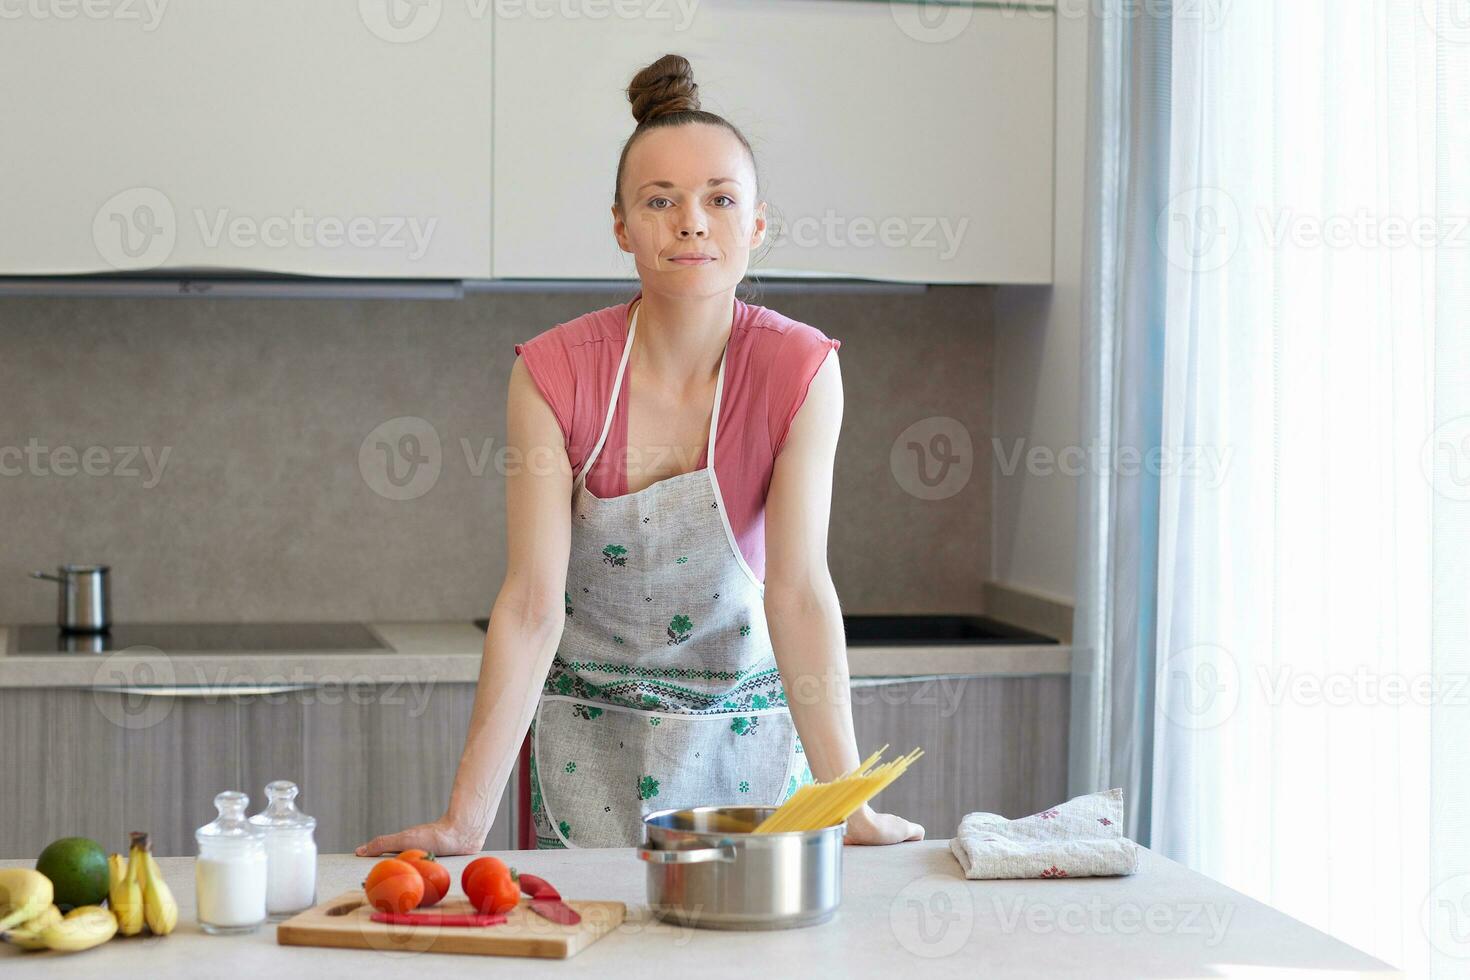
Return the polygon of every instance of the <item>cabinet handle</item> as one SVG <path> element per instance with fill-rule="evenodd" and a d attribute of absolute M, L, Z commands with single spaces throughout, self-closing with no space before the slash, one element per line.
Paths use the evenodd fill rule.
<path fill-rule="evenodd" d="M 216 696 L 268 694 L 287 693 L 315 689 L 319 685 L 308 683 L 289 684 L 257 684 L 210 686 L 93 686 L 91 691 L 132 695 L 193 698 L 202 698 Z"/>

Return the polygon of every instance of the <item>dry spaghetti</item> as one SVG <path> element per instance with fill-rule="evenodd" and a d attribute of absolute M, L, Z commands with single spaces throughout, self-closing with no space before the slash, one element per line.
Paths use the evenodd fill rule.
<path fill-rule="evenodd" d="M 885 745 L 862 762 L 857 768 L 827 783 L 816 783 L 800 787 L 793 795 L 755 828 L 754 833 L 765 833 L 815 830 L 839 824 L 904 772 L 923 752 L 917 748 L 905 756 L 881 765 L 875 765 L 889 746 Z"/>

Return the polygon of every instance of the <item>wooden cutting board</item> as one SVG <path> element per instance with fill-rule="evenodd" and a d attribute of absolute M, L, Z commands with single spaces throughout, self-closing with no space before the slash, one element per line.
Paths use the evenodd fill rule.
<path fill-rule="evenodd" d="M 567 900 L 567 904 L 581 914 L 581 922 L 575 925 L 556 924 L 531 911 L 527 897 L 507 915 L 506 923 L 481 927 L 451 927 L 391 925 L 371 921 L 372 911 L 361 888 L 340 895 L 277 924 L 277 944 L 394 951 L 448 953 L 551 958 L 571 957 L 622 923 L 627 909 L 621 902 Z M 472 912 L 467 898 L 447 898 L 436 906 L 416 911 L 452 914 Z"/>

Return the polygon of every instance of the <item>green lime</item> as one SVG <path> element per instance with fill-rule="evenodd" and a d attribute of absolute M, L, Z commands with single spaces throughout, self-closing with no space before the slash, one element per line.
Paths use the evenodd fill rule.
<path fill-rule="evenodd" d="M 98 842 L 82 837 L 66 837 L 54 841 L 45 848 L 37 860 L 36 869 L 53 883 L 55 904 L 64 911 L 80 906 L 101 904 L 108 896 L 109 872 L 106 855 Z"/>

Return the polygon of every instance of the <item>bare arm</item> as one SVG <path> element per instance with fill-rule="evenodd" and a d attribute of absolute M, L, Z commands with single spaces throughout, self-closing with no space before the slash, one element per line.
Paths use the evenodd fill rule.
<path fill-rule="evenodd" d="M 818 370 L 775 464 L 766 504 L 767 575 L 764 605 L 778 664 L 792 714 L 815 779 L 826 782 L 856 767 L 862 760 L 857 749 L 851 713 L 849 677 L 841 609 L 826 561 L 834 458 L 844 405 L 837 353 L 832 350 Z M 881 844 L 923 839 L 924 828 L 900 817 L 876 812 L 867 804 L 849 818 L 846 841 L 850 843 Z"/>
<path fill-rule="evenodd" d="M 482 849 L 536 708 L 540 689 L 560 640 L 564 619 L 564 588 L 570 544 L 571 472 L 560 427 L 519 357 L 512 369 L 508 399 L 507 508 L 507 572 L 491 612 L 468 734 L 446 810 L 439 820 L 375 838 L 356 850 L 362 856 L 419 847 L 440 854 L 472 854 Z"/>

